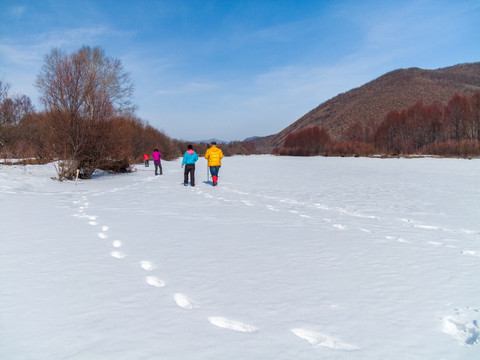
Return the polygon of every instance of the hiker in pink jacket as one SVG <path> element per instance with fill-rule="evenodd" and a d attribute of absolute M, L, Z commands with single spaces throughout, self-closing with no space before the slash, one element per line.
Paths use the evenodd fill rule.
<path fill-rule="evenodd" d="M 155 148 L 152 154 L 153 160 L 154 160 L 155 170 L 155 175 L 158 175 L 157 170 L 159 170 L 159 175 L 163 175 L 161 163 L 161 159 L 162 155 L 159 151 L 158 148 Z"/>

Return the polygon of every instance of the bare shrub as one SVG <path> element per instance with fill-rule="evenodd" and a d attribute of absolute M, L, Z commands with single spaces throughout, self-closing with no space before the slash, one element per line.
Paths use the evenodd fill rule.
<path fill-rule="evenodd" d="M 476 140 L 466 140 L 458 141 L 451 140 L 447 141 L 436 143 L 429 146 L 424 149 L 425 154 L 435 155 L 448 157 L 449 156 L 456 156 L 466 158 L 476 157 L 480 156 L 480 141 Z"/>
<path fill-rule="evenodd" d="M 371 143 L 369 143 L 358 141 L 348 141 L 344 142 L 338 142 L 331 145 L 328 150 L 328 155 L 339 156 L 355 156 L 357 157 L 362 156 L 370 156 L 375 154 L 376 152 L 375 146 Z"/>
<path fill-rule="evenodd" d="M 283 148 L 276 150 L 279 155 L 304 156 L 312 156 L 326 154 L 329 147 L 333 142 L 331 137 L 327 130 L 323 128 L 311 127 L 289 134 L 285 139 Z"/>
<path fill-rule="evenodd" d="M 59 175 L 64 175 L 66 179 L 79 168 L 81 177 L 88 178 L 92 175 L 94 170 L 116 159 L 116 150 L 112 143 L 112 131 L 111 120 L 115 115 L 132 114 L 134 107 L 131 102 L 131 97 L 133 93 L 133 85 L 119 60 L 106 57 L 102 49 L 98 47 L 93 48 L 84 47 L 74 53 L 68 55 L 57 48 L 53 50 L 46 56 L 44 65 L 37 78 L 36 85 L 41 92 L 41 100 L 46 109 L 45 115 L 48 120 L 56 145 L 54 151 L 63 161 L 59 167 Z"/>

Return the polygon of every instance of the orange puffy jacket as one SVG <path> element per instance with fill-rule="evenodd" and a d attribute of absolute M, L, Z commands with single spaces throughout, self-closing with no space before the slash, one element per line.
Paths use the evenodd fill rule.
<path fill-rule="evenodd" d="M 221 166 L 221 160 L 223 157 L 223 153 L 221 149 L 214 145 L 213 145 L 205 152 L 205 157 L 208 161 L 208 166 Z"/>

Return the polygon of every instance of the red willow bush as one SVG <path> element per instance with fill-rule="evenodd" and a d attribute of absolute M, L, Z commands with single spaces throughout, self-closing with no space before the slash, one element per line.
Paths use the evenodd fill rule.
<path fill-rule="evenodd" d="M 311 127 L 289 134 L 285 139 L 283 148 L 275 149 L 274 153 L 281 155 L 304 156 L 312 156 L 325 154 L 328 148 L 333 142 L 331 137 L 327 130 L 323 128 Z"/>

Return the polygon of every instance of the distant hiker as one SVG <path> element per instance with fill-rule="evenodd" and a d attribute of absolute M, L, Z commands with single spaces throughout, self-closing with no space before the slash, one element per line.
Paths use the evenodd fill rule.
<path fill-rule="evenodd" d="M 187 150 L 184 154 L 183 160 L 182 163 L 182 169 L 185 164 L 184 177 L 184 186 L 188 186 L 188 179 L 190 173 L 190 182 L 191 186 L 195 186 L 195 163 L 198 159 L 198 155 L 193 149 L 192 145 L 188 145 Z"/>
<path fill-rule="evenodd" d="M 206 150 L 205 157 L 208 161 L 208 167 L 210 168 L 210 172 L 212 176 L 213 183 L 213 187 L 217 185 L 218 178 L 218 174 L 221 166 L 221 160 L 223 157 L 223 153 L 221 149 L 216 146 L 216 141 L 212 141 L 211 146 Z"/>
<path fill-rule="evenodd" d="M 145 163 L 145 167 L 149 167 L 149 158 L 148 154 L 145 153 L 143 156 L 144 162 Z"/>
<path fill-rule="evenodd" d="M 157 148 L 155 148 L 152 154 L 153 160 L 154 160 L 155 170 L 155 175 L 158 175 L 157 172 L 159 169 L 159 174 L 162 175 L 163 175 L 161 163 L 161 159 L 162 155 Z"/>

